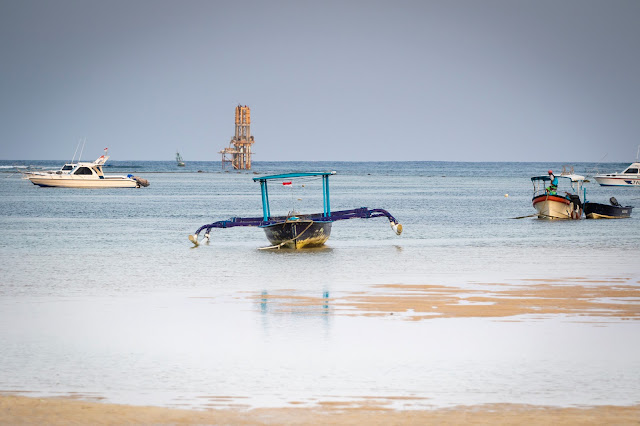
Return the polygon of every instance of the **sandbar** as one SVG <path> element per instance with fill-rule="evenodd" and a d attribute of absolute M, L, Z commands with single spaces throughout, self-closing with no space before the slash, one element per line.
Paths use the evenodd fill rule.
<path fill-rule="evenodd" d="M 515 285 L 482 283 L 474 287 L 464 286 L 387 284 L 371 286 L 371 292 L 344 293 L 334 297 L 325 297 L 297 294 L 295 290 L 284 290 L 267 295 L 258 293 L 250 297 L 271 307 L 274 312 L 313 311 L 335 315 L 378 316 L 399 315 L 408 320 L 425 320 L 437 318 L 460 318 L 464 317 L 505 318 L 526 315 L 545 317 L 553 315 L 568 315 L 577 319 L 590 318 L 625 320 L 640 320 L 640 286 L 620 278 L 605 282 L 583 279 L 566 279 L 568 280 L 526 282 Z"/>

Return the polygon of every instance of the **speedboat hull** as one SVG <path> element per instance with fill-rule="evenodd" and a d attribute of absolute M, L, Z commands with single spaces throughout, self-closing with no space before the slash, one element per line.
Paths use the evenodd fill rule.
<path fill-rule="evenodd" d="M 593 178 L 602 186 L 640 186 L 640 176 L 628 176 L 612 174 L 610 175 L 597 175 Z"/>
<path fill-rule="evenodd" d="M 604 218 L 609 219 L 630 218 L 633 207 L 629 206 L 616 206 L 612 205 L 587 202 L 584 206 L 584 212 L 587 219 L 597 219 Z"/>
<path fill-rule="evenodd" d="M 280 248 L 280 247 L 298 249 L 306 247 L 318 247 L 323 245 L 330 237 L 332 221 L 318 221 L 301 219 L 293 221 L 289 220 L 268 225 L 262 227 L 269 242 L 274 246 Z"/>
<path fill-rule="evenodd" d="M 570 219 L 577 220 L 581 218 L 582 214 L 582 208 L 578 203 L 563 197 L 555 195 L 548 195 L 544 194 L 533 198 L 532 202 L 535 209 L 537 210 L 539 218 L 548 219 Z"/>
<path fill-rule="evenodd" d="M 118 176 L 110 177 L 106 176 L 103 178 L 83 178 L 79 176 L 65 175 L 33 176 L 27 178 L 35 185 L 43 187 L 55 187 L 78 188 L 138 188 L 140 185 L 136 180 L 122 176 Z"/>

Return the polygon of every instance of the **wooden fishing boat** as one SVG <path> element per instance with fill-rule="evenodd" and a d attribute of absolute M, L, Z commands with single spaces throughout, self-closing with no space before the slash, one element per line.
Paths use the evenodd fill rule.
<path fill-rule="evenodd" d="M 583 211 L 583 202 L 580 195 L 583 190 L 584 177 L 579 175 L 571 174 L 557 176 L 560 185 L 556 188 L 551 187 L 551 180 L 549 176 L 536 176 L 531 178 L 534 189 L 532 201 L 533 207 L 538 211 L 538 218 L 547 219 L 581 219 Z"/>
<path fill-rule="evenodd" d="M 587 219 L 597 219 L 604 218 L 609 219 L 630 218 L 633 207 L 631 206 L 621 206 L 618 202 L 615 197 L 610 197 L 610 204 L 604 204 L 589 202 L 585 202 L 584 207 L 584 212 Z"/>
<path fill-rule="evenodd" d="M 266 248 L 291 248 L 296 249 L 321 246 L 329 239 L 333 222 L 346 219 L 386 217 L 389 221 L 392 228 L 399 236 L 402 232 L 402 226 L 390 213 L 383 209 L 370 209 L 366 207 L 332 212 L 330 208 L 329 176 L 334 175 L 334 171 L 327 172 L 307 172 L 279 174 L 253 178 L 254 182 L 260 182 L 262 197 L 263 216 L 246 218 L 236 217 L 201 226 L 193 235 L 189 235 L 189 240 L 197 246 L 199 245 L 199 235 L 202 231 L 206 232 L 202 241 L 209 242 L 211 229 L 216 228 L 226 228 L 244 226 L 250 226 L 262 228 L 271 245 Z M 323 192 L 323 213 L 301 214 L 293 212 L 285 216 L 272 216 L 269 202 L 268 181 L 282 181 L 285 185 L 290 184 L 290 179 L 321 177 Z"/>

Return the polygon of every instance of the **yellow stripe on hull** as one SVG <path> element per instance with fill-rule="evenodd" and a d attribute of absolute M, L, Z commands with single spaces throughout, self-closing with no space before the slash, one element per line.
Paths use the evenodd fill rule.
<path fill-rule="evenodd" d="M 630 216 L 612 216 L 595 213 L 590 213 L 586 215 L 587 218 L 592 219 L 619 219 L 630 218 Z"/>

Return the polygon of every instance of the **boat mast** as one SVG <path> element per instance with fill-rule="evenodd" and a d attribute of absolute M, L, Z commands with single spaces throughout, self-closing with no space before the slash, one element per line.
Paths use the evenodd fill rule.
<path fill-rule="evenodd" d="M 79 139 L 79 141 L 77 145 L 76 150 L 75 149 L 74 153 L 71 163 L 74 163 L 77 152 L 79 147 L 82 140 L 83 139 Z"/>
<path fill-rule="evenodd" d="M 81 161 L 81 157 L 83 152 L 86 141 L 86 139 L 85 137 L 82 145 L 82 147 L 79 158 L 78 159 L 79 163 Z"/>

